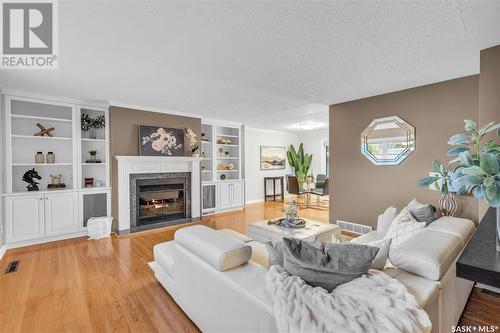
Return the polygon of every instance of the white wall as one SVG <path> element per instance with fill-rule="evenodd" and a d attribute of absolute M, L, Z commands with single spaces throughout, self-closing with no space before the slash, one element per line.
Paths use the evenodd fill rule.
<path fill-rule="evenodd" d="M 313 154 L 313 160 L 311 166 L 311 171 L 315 177 L 318 174 L 323 174 L 326 172 L 325 155 L 324 143 L 328 141 L 329 134 L 327 129 L 323 130 L 301 133 L 298 136 L 298 142 L 304 144 L 304 150 L 306 153 Z"/>
<path fill-rule="evenodd" d="M 298 141 L 298 134 L 278 131 L 256 129 L 250 128 L 245 128 L 244 133 L 245 175 L 245 198 L 247 204 L 264 201 L 264 177 L 269 176 L 283 176 L 292 173 L 287 160 L 286 165 L 286 169 L 282 170 L 260 170 L 260 146 L 282 146 L 287 147 L 291 144 L 297 145 Z"/>
<path fill-rule="evenodd" d="M 0 105 L 1 103 L 0 110 L 0 156 L 3 158 L 0 158 L 0 194 L 4 193 L 4 167 L 5 159 L 2 157 L 5 156 L 4 145 L 4 135 L 5 131 L 4 118 L 4 100 L 3 95 L 0 99 Z M 2 248 L 4 244 L 4 240 L 5 226 L 3 216 L 4 212 L 3 211 L 3 198 L 0 197 L 0 260 L 2 256 Z"/>

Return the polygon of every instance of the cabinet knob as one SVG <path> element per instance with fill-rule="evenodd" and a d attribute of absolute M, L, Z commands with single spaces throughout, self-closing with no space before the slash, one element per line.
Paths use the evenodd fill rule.
<path fill-rule="evenodd" d="M 43 200 L 43 197 L 41 197 L 40 200 Z"/>

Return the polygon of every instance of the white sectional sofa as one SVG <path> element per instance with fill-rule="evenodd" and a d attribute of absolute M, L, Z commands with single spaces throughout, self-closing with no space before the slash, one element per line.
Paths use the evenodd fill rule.
<path fill-rule="evenodd" d="M 195 226 L 181 229 L 176 232 L 174 240 L 156 245 L 154 249 L 154 261 L 150 263 L 156 277 L 184 311 L 203 332 L 277 332 L 272 307 L 272 301 L 266 289 L 265 280 L 268 264 L 267 252 L 264 244 L 253 240 L 243 235 L 227 230 L 216 231 L 203 226 Z M 429 315 L 433 326 L 432 332 L 450 332 L 451 326 L 457 324 L 474 283 L 455 277 L 455 263 L 461 251 L 475 230 L 473 221 L 458 218 L 442 217 L 400 245 L 390 258 L 395 267 L 385 267 L 384 272 L 403 283 Z M 357 238 L 355 242 L 363 243 L 383 238 L 383 234 L 376 231 Z"/>

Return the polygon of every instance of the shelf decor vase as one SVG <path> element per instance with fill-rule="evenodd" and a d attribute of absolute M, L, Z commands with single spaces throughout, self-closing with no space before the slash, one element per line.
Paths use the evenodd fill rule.
<path fill-rule="evenodd" d="M 439 201 L 439 210 L 442 216 L 449 216 L 453 217 L 457 214 L 458 210 L 458 204 L 456 195 L 453 193 L 445 193 L 447 194 L 442 194 L 442 195 Z"/>
<path fill-rule="evenodd" d="M 46 163 L 49 164 L 55 164 L 55 154 L 52 152 L 48 152 L 46 156 Z"/>
<path fill-rule="evenodd" d="M 44 164 L 45 162 L 45 157 L 42 152 L 37 152 L 35 155 L 35 163 L 38 164 Z"/>

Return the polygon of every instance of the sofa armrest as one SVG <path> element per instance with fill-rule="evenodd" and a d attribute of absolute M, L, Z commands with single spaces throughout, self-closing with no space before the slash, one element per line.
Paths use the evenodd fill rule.
<path fill-rule="evenodd" d="M 351 240 L 352 243 L 361 244 L 368 244 L 368 243 L 380 240 L 384 238 L 384 234 L 379 231 L 375 230 L 368 233 L 362 235 Z"/>
<path fill-rule="evenodd" d="M 174 237 L 176 242 L 200 258 L 219 271 L 224 271 L 232 269 L 248 262 L 252 254 L 252 248 L 239 240 L 225 235 L 205 226 L 199 225 L 180 229 L 176 232 Z"/>

